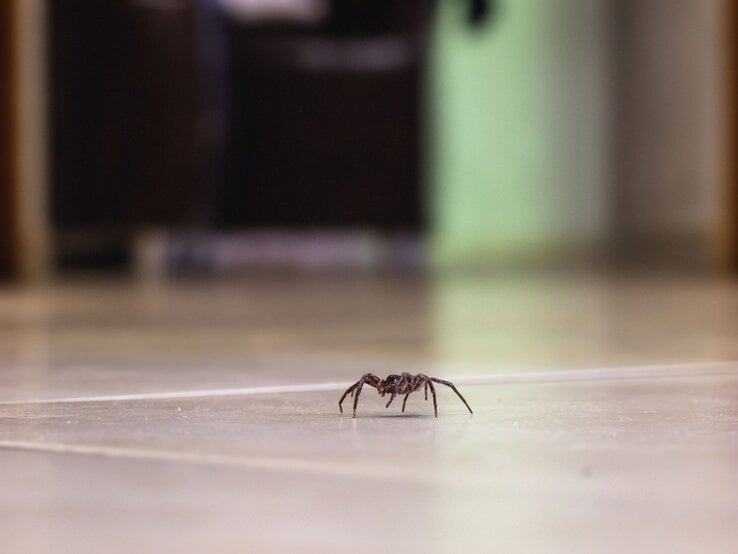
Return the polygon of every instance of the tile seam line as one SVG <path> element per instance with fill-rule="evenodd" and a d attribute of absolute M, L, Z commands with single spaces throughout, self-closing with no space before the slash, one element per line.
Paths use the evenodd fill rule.
<path fill-rule="evenodd" d="M 0 440 L 0 451 L 26 452 L 58 455 L 79 456 L 125 460 L 192 464 L 208 466 L 220 466 L 244 469 L 262 469 L 272 471 L 284 471 L 334 476 L 373 478 L 384 480 L 408 480 L 408 473 L 386 467 L 379 469 L 358 465 L 344 464 L 325 461 L 315 462 L 278 457 L 250 456 L 233 456 L 217 454 L 172 451 L 152 449 L 57 443 L 48 443 L 29 441 Z M 432 477 L 423 475 L 410 476 L 411 480 L 419 482 L 430 481 Z"/>
<path fill-rule="evenodd" d="M 502 385 L 613 381 L 694 377 L 708 377 L 724 375 L 738 375 L 738 361 L 681 364 L 630 366 L 552 371 L 451 376 L 451 380 L 458 385 Z M 204 389 L 179 391 L 167 391 L 105 395 L 10 400 L 0 401 L 0 406 L 52 404 L 70 404 L 100 402 L 117 402 L 151 400 L 170 400 L 200 398 L 252 396 L 272 394 L 288 394 L 318 392 L 339 392 L 351 385 L 351 381 L 285 385 L 269 385 L 254 387 Z"/>

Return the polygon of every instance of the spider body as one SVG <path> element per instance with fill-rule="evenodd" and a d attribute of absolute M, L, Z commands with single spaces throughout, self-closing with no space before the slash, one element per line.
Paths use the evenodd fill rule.
<path fill-rule="evenodd" d="M 355 383 L 346 390 L 339 401 L 339 409 L 343 414 L 342 403 L 349 394 L 353 397 L 353 415 L 355 419 L 358 400 L 364 385 L 369 385 L 375 388 L 380 396 L 391 395 L 385 407 L 389 407 L 397 395 L 404 395 L 402 409 L 404 413 L 407 399 L 411 393 L 415 392 L 423 387 L 426 401 L 428 397 L 428 389 L 430 389 L 433 401 L 435 417 L 438 417 L 436 395 L 434 383 L 442 384 L 449 387 L 458 395 L 469 411 L 473 413 L 465 399 L 451 382 L 422 374 L 414 375 L 404 372 L 400 375 L 389 375 L 384 380 L 371 373 L 366 373 Z"/>

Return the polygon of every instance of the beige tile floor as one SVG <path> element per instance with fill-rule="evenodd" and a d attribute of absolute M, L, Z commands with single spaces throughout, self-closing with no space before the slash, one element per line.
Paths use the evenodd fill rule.
<path fill-rule="evenodd" d="M 264 279 L 235 283 L 157 283 L 74 282 L 41 289 L 0 289 L 0 552 L 506 552 L 737 552 L 738 536 L 738 283 L 703 279 L 618 278 L 583 276 L 378 280 Z M 439 390 L 439 419 L 419 394 L 412 397 L 403 416 L 396 405 L 387 410 L 370 388 L 362 396 L 358 419 L 336 413 L 340 390 L 366 370 L 384 374 L 406 369 L 455 379 L 476 412 L 471 417 L 449 389 Z"/>

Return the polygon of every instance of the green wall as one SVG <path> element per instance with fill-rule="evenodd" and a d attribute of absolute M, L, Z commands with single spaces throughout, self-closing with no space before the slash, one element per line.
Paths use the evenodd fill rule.
<path fill-rule="evenodd" d="M 430 211 L 433 224 L 432 257 L 441 266 L 513 263 L 558 253 L 595 248 L 601 243 L 606 228 L 607 146 L 607 68 L 605 0 L 501 0 L 498 18 L 485 28 L 473 31 L 464 21 L 465 2 L 439 0 L 432 68 L 430 175 L 433 189 Z"/>

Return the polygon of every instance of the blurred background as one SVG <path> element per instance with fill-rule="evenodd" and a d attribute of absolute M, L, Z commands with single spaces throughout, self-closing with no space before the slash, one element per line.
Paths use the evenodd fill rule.
<path fill-rule="evenodd" d="M 734 552 L 738 539 L 738 122 L 738 2 L 731 0 L 0 0 L 0 552 L 17 552 L 372 552 L 387 550 L 435 552 Z M 471 417 L 450 390 L 439 391 L 437 419 L 418 393 L 404 412 L 365 389 L 357 420 L 338 412 L 338 395 L 368 370 L 382 376 L 407 370 L 447 378 L 458 384 L 475 412 Z"/>
<path fill-rule="evenodd" d="M 240 274 L 254 271 L 325 272 L 423 272 L 427 270 L 562 267 L 636 267 L 680 271 L 735 272 L 737 247 L 736 108 L 736 11 L 730 0 L 409 0 L 402 2 L 379 0 L 17 0 L 3 2 L 0 22 L 2 93 L 0 212 L 0 268 L 7 279 L 33 280 L 74 271 L 102 271 L 130 275 Z"/>

